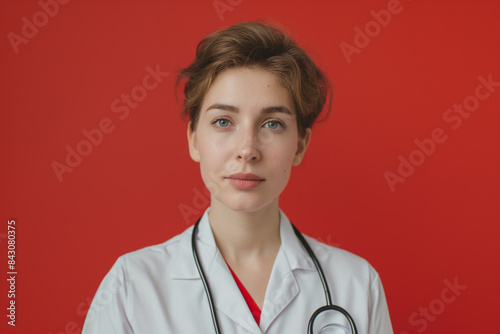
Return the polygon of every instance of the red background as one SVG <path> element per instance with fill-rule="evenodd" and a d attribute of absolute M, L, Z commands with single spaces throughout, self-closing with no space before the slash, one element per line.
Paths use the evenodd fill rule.
<path fill-rule="evenodd" d="M 196 192 L 205 192 L 197 164 L 189 159 L 186 136 L 186 122 L 180 118 L 180 105 L 174 96 L 175 70 L 191 63 L 197 43 L 205 34 L 238 22 L 262 18 L 280 22 L 330 76 L 335 90 L 333 110 L 328 121 L 314 125 L 312 142 L 303 164 L 297 167 L 280 201 L 281 209 L 307 234 L 365 257 L 379 272 L 384 284 L 395 333 L 500 333 L 500 200 L 500 86 L 455 130 L 442 118 L 445 111 L 474 93 L 479 75 L 500 82 L 500 1 L 445 1 L 401 0 L 401 12 L 392 16 L 391 21 L 348 61 L 339 46 L 343 42 L 354 45 L 355 27 L 363 28 L 374 19 L 370 12 L 386 9 L 389 1 L 277 1 L 220 0 L 232 8 L 219 16 L 212 0 L 202 1 L 74 1 L 59 6 L 59 12 L 38 28 L 38 33 L 14 50 L 8 33 L 22 34 L 23 16 L 33 23 L 33 16 L 42 9 L 37 1 L 1 1 L 0 8 L 0 185 L 1 313 L 0 333 L 80 333 L 88 302 L 118 255 L 166 240 L 187 228 L 204 210 L 195 208 Z M 402 183 L 397 183 L 392 192 L 383 175 L 387 170 L 397 174 L 399 154 L 406 158 L 417 148 L 414 141 L 429 138 L 434 128 L 442 128 L 448 138 Z M 64 163 L 67 144 L 74 149 L 85 138 L 81 131 L 95 129 L 103 118 L 109 118 L 115 127 L 60 183 L 51 165 L 55 161 Z M 17 327 L 7 326 L 7 219 L 17 220 Z M 111 103 L 141 84 L 149 66 L 171 74 L 122 120 L 111 109 Z M 437 310 L 445 280 L 456 280 L 467 288 L 424 326 L 410 322 L 411 314 L 431 305 Z M 181 215 L 181 207 L 192 207 L 196 212 L 186 219 Z"/>

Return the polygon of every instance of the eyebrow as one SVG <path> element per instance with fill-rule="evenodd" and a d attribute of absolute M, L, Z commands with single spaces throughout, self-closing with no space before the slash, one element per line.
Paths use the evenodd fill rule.
<path fill-rule="evenodd" d="M 271 107 L 266 107 L 261 109 L 261 114 L 282 113 L 292 115 L 292 114 L 289 109 L 285 106 L 269 106 Z M 237 113 L 239 113 L 239 108 L 235 106 L 222 104 L 213 104 L 206 109 L 206 113 L 210 110 L 215 109 L 227 111 Z"/>

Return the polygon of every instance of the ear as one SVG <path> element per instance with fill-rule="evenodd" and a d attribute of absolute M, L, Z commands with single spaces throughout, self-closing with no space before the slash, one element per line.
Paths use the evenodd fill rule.
<path fill-rule="evenodd" d="M 197 135 L 196 131 L 191 131 L 191 121 L 190 121 L 187 127 L 187 135 L 188 139 L 189 151 L 191 158 L 196 162 L 200 162 L 200 155 L 198 147 L 197 136 Z"/>
<path fill-rule="evenodd" d="M 294 166 L 296 166 L 300 164 L 302 160 L 309 145 L 312 133 L 312 132 L 311 128 L 306 128 L 304 137 L 302 138 L 299 137 L 297 150 L 294 156 L 292 164 Z"/>

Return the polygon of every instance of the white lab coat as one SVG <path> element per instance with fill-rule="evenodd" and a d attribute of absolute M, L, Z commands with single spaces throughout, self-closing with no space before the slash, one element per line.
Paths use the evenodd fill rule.
<path fill-rule="evenodd" d="M 161 244 L 145 248 L 120 256 L 100 285 L 87 315 L 82 334 L 153 334 L 157 333 L 188 334 L 214 333 L 213 324 L 204 288 L 193 259 L 191 244 L 192 226 L 184 232 Z M 310 317 L 315 310 L 325 304 L 325 295 L 317 272 L 311 259 L 294 233 L 289 220 L 280 209 L 280 227 L 281 245 L 274 264 L 266 292 L 259 326 L 255 321 L 224 260 L 217 248 L 208 219 L 208 207 L 201 219 L 197 236 L 199 257 L 212 292 L 222 333 L 270 333 L 305 334 Z M 353 317 L 360 334 L 393 334 L 383 288 L 378 274 L 367 261 L 349 252 L 323 244 L 311 238 L 306 237 L 322 266 L 331 290 L 333 302 L 347 310 Z M 327 319 L 333 321 L 337 316 L 332 313 L 318 318 L 317 324 L 322 326 Z"/>

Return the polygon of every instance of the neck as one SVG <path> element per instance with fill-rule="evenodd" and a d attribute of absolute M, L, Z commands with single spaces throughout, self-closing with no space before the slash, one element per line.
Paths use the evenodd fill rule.
<path fill-rule="evenodd" d="M 218 248 L 224 258 L 228 263 L 239 264 L 243 264 L 261 259 L 275 258 L 281 244 L 279 228 L 279 223 L 280 219 L 278 203 L 277 199 L 267 206 L 255 212 L 234 211 L 222 203 L 212 197 L 211 206 L 208 216 L 215 239 Z"/>

